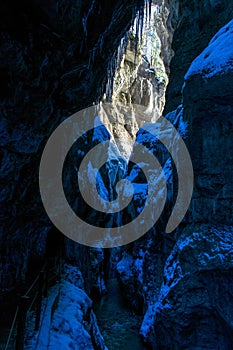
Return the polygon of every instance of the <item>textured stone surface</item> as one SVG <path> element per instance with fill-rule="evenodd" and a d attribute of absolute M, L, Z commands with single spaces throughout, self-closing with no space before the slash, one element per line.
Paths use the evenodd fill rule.
<path fill-rule="evenodd" d="M 94 349 L 99 350 L 107 350 L 102 336 L 99 330 L 95 316 L 92 309 L 92 301 L 85 292 L 83 288 L 84 287 L 81 273 L 76 267 L 66 264 L 64 267 L 64 272 L 62 276 L 59 295 L 56 308 L 53 314 L 50 328 L 49 345 L 48 349 L 65 349 L 90 350 Z"/>
<path fill-rule="evenodd" d="M 124 45 L 122 45 L 122 59 L 114 77 L 112 95 L 111 99 L 113 104 L 111 110 L 107 110 L 107 115 L 110 122 L 108 127 L 114 138 L 120 152 L 125 158 L 129 159 L 135 139 L 136 133 L 142 124 L 142 121 L 138 120 L 133 104 L 136 105 L 145 106 L 145 113 L 148 114 L 147 122 L 155 122 L 162 114 L 165 103 L 165 92 L 168 78 L 167 76 L 171 53 L 171 39 L 169 30 L 165 25 L 169 12 L 164 3 L 159 5 L 152 5 L 151 14 L 151 20 L 145 14 L 143 31 L 139 46 L 136 42 L 135 33 L 131 30 L 128 36 L 128 42 L 124 53 Z"/>
<path fill-rule="evenodd" d="M 151 343 L 153 349 L 227 349 L 231 348 L 233 340 L 232 334 L 233 326 L 232 314 L 233 310 L 232 290 L 233 286 L 233 252 L 232 248 L 233 228 L 228 226 L 194 225 L 185 229 L 180 237 L 166 262 L 164 269 L 163 282 L 157 302 L 147 310 L 141 329 L 141 333 L 144 338 Z"/>
<path fill-rule="evenodd" d="M 110 70 L 109 63 L 124 33 L 131 23 L 135 1 L 115 1 L 115 7 L 109 2 L 95 2 L 97 8 L 92 8 L 93 2 L 56 2 L 33 1 L 28 7 L 21 1 L 15 8 L 12 2 L 0 4 L 2 14 L 0 43 L 1 97 L 1 183 L 3 187 L 1 194 L 1 230 L 0 234 L 1 250 L 0 282 L 3 290 L 13 289 L 24 280 L 29 264 L 34 268 L 33 264 L 40 263 L 46 252 L 46 236 L 52 227 L 41 205 L 38 186 L 38 174 L 39 160 L 44 144 L 52 130 L 65 118 L 74 112 L 99 100 L 102 95 Z M 193 160 L 195 175 L 195 191 L 188 220 L 196 222 L 196 226 L 187 226 L 181 236 L 183 224 L 171 236 L 163 233 L 173 202 L 169 202 L 157 226 L 146 236 L 124 248 L 122 252 L 115 255 L 123 257 L 118 265 L 118 275 L 124 294 L 134 308 L 141 312 L 146 312 L 141 331 L 145 341 L 155 348 L 168 349 L 232 349 L 232 228 L 222 224 L 232 224 L 232 133 L 232 70 L 225 70 L 209 77 L 203 65 L 203 70 L 197 74 L 186 75 L 186 84 L 183 90 L 183 105 L 167 116 L 175 125 L 182 113 L 189 126 L 189 139 L 187 143 Z M 176 28 L 173 46 L 175 54 L 171 68 L 170 85 L 167 96 L 167 111 L 171 110 L 180 103 L 180 93 L 184 75 L 193 58 L 197 56 L 207 44 L 212 35 L 232 14 L 232 3 L 213 1 L 184 1 L 161 4 L 169 9 L 161 20 L 165 29 L 164 40 L 168 49 L 172 34 Z M 105 256 L 102 250 L 90 250 L 70 241 L 65 241 L 65 256 L 79 266 L 83 273 L 85 287 L 88 292 L 100 296 L 105 290 L 103 280 L 105 268 L 104 261 Z M 138 136 L 154 153 L 166 166 L 167 155 L 145 131 L 139 131 Z M 129 123 L 129 132 L 136 130 L 133 121 L 122 118 L 121 123 L 126 131 Z M 171 52 L 166 53 L 163 48 L 162 55 L 168 73 Z M 70 185 L 74 188 L 77 174 L 73 166 L 70 172 Z M 167 166 L 172 194 L 174 185 L 172 168 Z M 70 201 L 76 208 L 76 191 L 70 193 Z M 84 137 L 81 151 L 85 153 L 89 139 Z M 106 166 L 103 177 L 110 189 L 109 178 Z M 145 60 L 141 68 L 143 77 L 149 66 Z M 115 175 L 121 172 L 121 164 L 117 163 Z M 135 96 L 140 98 L 140 90 L 136 85 Z M 144 193 L 137 197 L 140 204 Z M 129 218 L 135 213 L 128 213 Z M 85 215 L 81 208 L 80 214 Z M 232 66 L 232 59 L 228 66 Z M 120 131 L 116 130 L 116 137 Z"/>
<path fill-rule="evenodd" d="M 232 102 L 233 88 L 232 80 L 233 78 L 233 54 L 230 48 L 233 42 L 233 23 L 232 21 L 216 34 L 208 46 L 195 60 L 192 64 L 185 77 L 185 83 L 183 91 L 184 118 L 188 123 L 191 136 L 188 142 L 188 146 L 193 164 L 195 176 L 195 191 L 191 206 L 191 216 L 190 220 L 193 222 L 205 222 L 220 223 L 232 225 L 233 223 L 232 207 L 233 197 L 233 185 L 232 181 L 233 165 L 233 156 L 231 151 L 233 147 L 233 100 Z"/>
<path fill-rule="evenodd" d="M 179 1 L 175 0 L 171 1 L 163 0 L 157 0 L 155 5 L 154 5 L 156 9 L 155 14 L 155 20 L 154 25 L 155 23 L 156 32 L 160 40 L 161 44 L 161 57 L 165 66 L 166 71 L 169 76 L 170 72 L 170 64 L 174 53 L 172 49 L 173 35 L 176 28 L 177 22 L 179 18 Z"/>
<path fill-rule="evenodd" d="M 0 7 L 1 18 L 0 53 L 0 66 L 1 80 L 0 85 L 1 97 L 0 101 L 1 107 L 0 117 L 1 131 L 1 223 L 0 239 L 1 269 L 0 277 L 1 289 L 12 289 L 25 278 L 28 262 L 32 265 L 35 260 L 39 263 L 45 253 L 47 232 L 51 226 L 40 200 L 38 181 L 38 173 L 40 157 L 44 146 L 50 134 L 63 119 L 68 117 L 73 113 L 96 102 L 102 97 L 107 80 L 111 60 L 114 55 L 125 32 L 131 25 L 136 8 L 144 2 L 132 1 L 116 1 L 112 4 L 107 1 L 59 1 L 53 0 L 48 2 L 35 0 L 31 2 L 1 2 Z"/>
<path fill-rule="evenodd" d="M 117 265 L 117 275 L 122 293 L 133 309 L 140 314 L 145 314 L 150 302 L 158 297 L 163 277 L 163 270 L 165 262 L 169 252 L 174 244 L 173 240 L 158 233 L 154 230 L 151 231 L 146 238 L 142 238 L 135 243 L 130 245 L 123 251 L 121 260 Z"/>
<path fill-rule="evenodd" d="M 183 78 L 194 58 L 201 53 L 215 33 L 233 17 L 233 4 L 227 0 L 221 1 L 211 1 L 207 0 L 203 1 L 188 0 L 170 1 L 171 10 L 170 11 L 171 15 L 169 20 L 176 29 L 173 37 L 172 48 L 175 53 L 170 66 L 171 73 L 169 79 L 166 95 L 166 101 L 165 114 L 177 108 L 177 107 L 181 102 L 181 93 L 183 82 Z"/>
<path fill-rule="evenodd" d="M 116 1 L 113 6 L 106 2 L 58 1 L 53 0 L 48 3 L 41 1 L 34 1 L 29 4 L 23 3 L 5 2 L 1 3 L 0 69 L 1 77 L 0 89 L 1 93 L 1 192 L 1 288 L 5 290 L 13 288 L 25 278 L 28 262 L 30 266 L 40 265 L 46 251 L 46 238 L 51 226 L 42 206 L 38 186 L 38 170 L 41 153 L 46 141 L 51 133 L 62 120 L 78 110 L 98 101 L 102 97 L 107 79 L 115 70 L 110 63 L 123 35 L 132 23 L 135 8 L 142 2 L 130 1 L 124 2 Z M 155 95 L 150 93 L 153 88 L 162 109 L 163 103 L 160 99 L 164 92 L 162 84 L 158 84 L 153 73 L 144 72 L 150 65 L 145 61 L 141 66 L 139 74 L 143 78 L 147 91 L 142 102 L 138 82 L 134 88 L 136 98 L 134 102 L 149 104 Z M 125 121 L 123 117 L 122 124 L 127 136 L 131 133 L 132 120 Z M 163 5 L 160 3 L 159 18 L 163 12 Z M 119 134 L 120 122 L 114 135 Z M 161 23 L 166 21 L 167 11 L 165 17 L 161 19 Z M 73 249 L 80 252 L 80 246 Z M 160 37 L 161 42 L 164 37 L 162 33 Z M 134 135 L 137 127 L 133 126 Z"/>
<path fill-rule="evenodd" d="M 183 105 L 175 112 L 168 114 L 167 118 L 175 124 L 180 112 L 188 126 L 188 137 L 186 141 L 193 162 L 195 182 L 193 198 L 189 212 L 184 223 L 180 225 L 178 230 L 170 235 L 162 234 L 167 212 L 163 214 L 157 226 L 147 235 L 125 249 L 122 259 L 118 265 L 119 279 L 125 295 L 132 305 L 145 314 L 141 329 L 142 338 L 154 349 L 232 349 L 232 280 L 233 276 L 232 225 L 232 101 L 232 23 L 228 23 L 212 40 L 210 44 L 192 64 L 186 76 L 183 91 Z M 160 160 L 165 158 L 164 150 L 156 151 L 156 144 L 143 132 L 138 133 Z"/>
<path fill-rule="evenodd" d="M 159 220 L 153 228 L 143 237 L 123 249 L 123 256 L 117 267 L 118 278 L 125 297 L 129 300 L 132 306 L 139 312 L 145 311 L 150 301 L 155 300 L 158 295 L 162 281 L 164 264 L 174 244 L 179 232 L 174 233 L 171 235 L 164 233 L 167 222 L 174 204 L 174 198 L 176 198 L 176 193 L 175 178 L 172 167 L 171 158 L 163 145 L 149 131 L 155 129 L 155 124 L 147 124 L 148 130 L 140 129 L 137 134 L 136 141 L 148 148 L 159 161 L 163 168 L 165 174 L 167 187 L 167 200 L 161 216 Z M 129 178 L 132 178 L 132 183 L 138 184 L 137 200 L 134 203 L 134 207 L 129 208 L 128 215 L 133 220 L 138 209 L 144 207 L 146 195 L 146 187 L 145 178 L 142 178 L 140 172 L 135 167 L 129 168 Z M 151 209 L 151 216 L 154 212 L 154 208 L 157 204 L 157 197 L 161 196 L 165 189 L 160 184 L 158 192 L 157 186 L 160 180 L 159 174 L 155 174 L 152 168 L 149 182 L 152 187 L 153 197 L 152 202 L 147 203 Z M 180 107 L 176 112 L 172 113 L 167 117 L 171 122 L 184 137 L 186 133 L 186 127 L 182 117 L 183 110 Z M 174 149 L 177 147 L 176 140 L 173 136 L 172 128 L 168 129 L 164 129 L 161 122 L 160 136 L 164 133 Z"/>

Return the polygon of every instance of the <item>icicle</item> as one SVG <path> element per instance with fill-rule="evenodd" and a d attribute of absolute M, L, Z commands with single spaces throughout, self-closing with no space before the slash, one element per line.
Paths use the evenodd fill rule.
<path fill-rule="evenodd" d="M 147 22 L 149 16 L 148 13 L 149 8 L 148 10 L 148 5 L 147 2 L 145 8 L 146 6 L 146 20 Z"/>
<path fill-rule="evenodd" d="M 140 21 L 139 18 L 139 14 L 137 14 L 136 21 L 136 25 L 135 40 L 135 50 L 134 61 L 136 64 L 136 59 L 138 46 L 139 42 L 139 25 Z"/>
<path fill-rule="evenodd" d="M 124 47 L 124 54 L 126 54 L 127 49 L 129 42 L 129 36 L 127 32 L 125 36 Z"/>
<path fill-rule="evenodd" d="M 149 10 L 149 22 L 151 19 L 151 10 L 152 4 L 152 0 L 147 0 L 147 2 Z"/>
<path fill-rule="evenodd" d="M 89 52 L 89 57 L 88 68 L 90 68 L 91 64 L 94 62 L 96 53 L 98 48 L 96 44 L 93 49 Z"/>
<path fill-rule="evenodd" d="M 144 6 L 142 6 L 139 11 L 139 17 L 140 33 L 140 42 L 142 42 L 143 33 L 144 19 Z"/>
<path fill-rule="evenodd" d="M 143 97 L 143 79 L 141 79 L 140 82 L 140 96 L 142 100 Z"/>
<path fill-rule="evenodd" d="M 114 78 L 115 72 L 117 65 L 117 51 L 113 56 L 109 63 L 108 68 L 108 76 L 106 88 L 106 99 L 107 101 L 111 101 L 113 92 Z"/>
<path fill-rule="evenodd" d="M 85 17 L 82 18 L 82 23 L 84 31 L 85 36 L 87 37 L 87 21 L 89 16 L 92 12 L 94 8 L 95 4 L 95 1 L 97 0 L 93 0 L 91 5 L 88 10 L 87 14 L 83 16 Z"/>
<path fill-rule="evenodd" d="M 87 21 L 87 17 L 86 16 L 82 18 L 82 23 L 85 36 L 87 36 L 87 25 L 86 27 Z"/>
<path fill-rule="evenodd" d="M 145 112 L 145 113 L 150 114 L 153 112 L 154 108 L 154 102 L 155 98 L 154 93 L 153 85 L 152 83 L 148 81 L 147 83 L 147 87 L 150 93 L 149 102 L 148 106 Z"/>
<path fill-rule="evenodd" d="M 142 43 L 143 32 L 144 26 L 144 20 L 147 24 L 147 21 L 150 21 L 151 17 L 151 12 L 152 0 L 145 0 L 140 2 L 136 15 L 136 21 L 135 19 L 136 24 L 135 41 L 135 61 L 136 63 L 136 59 L 138 47 L 139 43 Z"/>
<path fill-rule="evenodd" d="M 105 31 L 102 36 L 101 34 L 101 36 L 99 40 L 98 40 L 100 52 L 102 52 L 103 48 L 104 41 Z"/>
<path fill-rule="evenodd" d="M 128 33 L 126 33 L 126 34 L 121 40 L 121 41 L 120 45 L 118 49 L 117 60 L 117 67 L 121 66 L 120 65 L 124 54 L 126 54 L 126 52 L 129 40 L 128 35 Z"/>
<path fill-rule="evenodd" d="M 133 14 L 132 12 L 133 17 L 131 27 L 136 26 L 135 33 L 135 55 L 134 60 L 136 64 L 136 62 L 138 47 L 139 43 L 142 43 L 143 35 L 144 21 L 146 17 L 146 21 L 151 18 L 151 12 L 152 0 L 139 0 L 139 4 L 133 8 Z M 108 66 L 108 75 L 106 87 L 106 99 L 111 101 L 113 90 L 114 78 L 115 72 L 117 68 L 120 64 L 122 60 L 123 56 L 126 52 L 128 45 L 129 39 L 128 32 L 123 39 L 122 39 L 118 49 L 113 56 Z M 102 51 L 104 39 L 104 33 L 101 38 L 101 42 L 97 45 Z M 95 54 L 96 50 L 94 53 Z"/>

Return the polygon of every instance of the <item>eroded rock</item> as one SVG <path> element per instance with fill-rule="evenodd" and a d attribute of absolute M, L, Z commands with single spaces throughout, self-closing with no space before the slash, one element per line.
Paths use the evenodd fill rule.
<path fill-rule="evenodd" d="M 232 336 L 233 322 L 232 316 L 233 312 L 232 292 L 233 284 L 233 252 L 232 248 L 233 228 L 228 226 L 194 225 L 186 228 L 179 239 L 167 260 L 164 268 L 163 281 L 158 300 L 155 304 L 150 306 L 144 318 L 141 330 L 142 337 L 151 344 L 153 349 L 173 349 L 180 348 L 191 349 L 195 348 L 222 349 L 230 349 L 233 340 Z"/>

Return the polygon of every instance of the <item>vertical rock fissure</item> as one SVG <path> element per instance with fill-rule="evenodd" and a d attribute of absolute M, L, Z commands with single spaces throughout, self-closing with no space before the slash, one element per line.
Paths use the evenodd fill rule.
<path fill-rule="evenodd" d="M 169 64 L 172 56 L 171 39 L 172 34 L 167 27 L 167 23 L 169 15 L 169 8 L 163 1 L 158 4 L 152 4 L 149 17 L 145 18 L 146 14 L 139 14 L 134 27 L 128 32 L 127 37 L 123 39 L 118 53 L 118 61 L 115 57 L 114 69 L 110 69 L 111 82 L 108 82 L 106 95 L 103 102 L 111 100 L 113 106 L 109 114 L 111 118 L 108 128 L 114 139 L 120 154 L 128 160 L 131 154 L 137 133 L 140 127 L 135 120 L 128 118 L 129 108 L 124 115 L 124 105 L 132 106 L 136 104 L 144 106 L 148 114 L 154 116 L 149 122 L 153 123 L 162 115 L 165 102 L 165 93 L 168 80 Z M 117 265 L 124 254 L 125 249 L 119 248 L 104 249 L 103 266 L 103 271 L 107 292 L 95 305 L 94 309 L 101 331 L 109 350 L 122 349 L 147 349 L 146 345 L 142 343 L 139 333 L 142 320 L 142 314 L 145 309 L 144 301 L 136 296 L 137 300 L 134 306 L 127 304 L 125 297 L 125 291 L 117 281 Z M 107 114 L 103 103 L 101 112 Z M 140 265 L 142 256 L 138 258 L 138 266 Z M 115 75 L 111 73 L 116 69 Z M 141 39 L 139 43 L 138 35 Z M 141 28 L 139 31 L 139 23 Z"/>

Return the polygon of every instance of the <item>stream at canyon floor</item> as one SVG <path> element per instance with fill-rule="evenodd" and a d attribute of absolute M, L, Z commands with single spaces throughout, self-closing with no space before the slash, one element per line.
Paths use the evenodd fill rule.
<path fill-rule="evenodd" d="M 100 302 L 95 305 L 94 309 L 98 322 L 99 327 L 102 334 L 105 340 L 106 345 L 109 350 L 146 350 L 147 348 L 142 342 L 139 335 L 139 331 L 142 320 L 142 316 L 136 315 L 132 310 L 128 308 L 126 303 L 123 299 L 121 293 L 118 283 L 116 279 L 112 279 L 107 282 L 108 293 L 102 298 Z"/>

